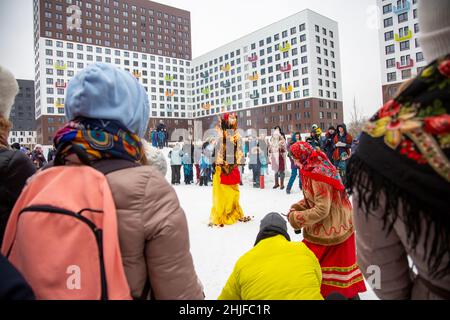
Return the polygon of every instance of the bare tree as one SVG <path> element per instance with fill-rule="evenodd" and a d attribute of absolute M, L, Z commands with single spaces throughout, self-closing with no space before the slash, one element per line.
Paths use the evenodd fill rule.
<path fill-rule="evenodd" d="M 353 109 L 351 115 L 351 121 L 348 126 L 348 131 L 355 139 L 362 131 L 362 129 L 365 123 L 368 119 L 366 117 L 362 116 L 362 112 L 357 108 L 356 102 L 356 98 L 354 97 Z"/>

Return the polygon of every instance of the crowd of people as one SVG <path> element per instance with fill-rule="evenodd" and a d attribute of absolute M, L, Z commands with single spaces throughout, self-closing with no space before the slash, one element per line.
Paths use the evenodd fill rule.
<path fill-rule="evenodd" d="M 450 194 L 450 44 L 448 40 L 450 3 L 446 0 L 419 1 L 420 39 L 427 65 L 418 76 L 402 86 L 395 98 L 385 104 L 365 125 L 356 143 L 343 124 L 324 133 L 315 125 L 304 142 L 300 133 L 293 133 L 289 139 L 277 126 L 269 137 L 250 137 L 247 145 L 239 145 L 236 114 L 223 114 L 220 120 L 222 138 L 196 143 L 183 143 L 181 138 L 171 151 L 172 184 L 180 184 L 182 167 L 186 184 L 193 183 L 195 170 L 198 183 L 203 186 L 212 182 L 214 199 L 211 214 L 214 224 L 225 224 L 246 221 L 239 203 L 239 184 L 247 157 L 253 174 L 253 187 L 263 187 L 269 165 L 274 175 L 274 188 L 291 192 L 297 178 L 304 197 L 286 210 L 288 214 L 271 213 L 263 218 L 253 247 L 238 260 L 219 298 L 224 300 L 305 299 L 356 299 L 366 290 L 364 279 L 373 278 L 373 266 L 379 268 L 380 283 L 372 288 L 381 299 L 450 299 L 450 216 L 447 211 Z M 172 299 L 201 300 L 205 298 L 203 286 L 196 273 L 191 253 L 187 220 L 173 187 L 165 179 L 167 164 L 161 149 L 168 141 L 147 142 L 143 139 L 148 126 L 149 104 L 147 92 L 130 73 L 108 64 L 96 63 L 88 66 L 73 77 L 67 86 L 65 111 L 69 121 L 54 135 L 54 152 L 47 162 L 40 147 L 29 153 L 8 145 L 7 139 L 11 126 L 9 115 L 19 86 L 9 70 L 0 68 L 0 299 Z M 290 241 L 288 225 L 303 235 L 303 242 Z M 288 157 L 291 165 L 290 181 L 285 185 Z M 234 148 L 230 151 L 225 148 L 229 141 Z M 80 269 L 85 279 L 80 285 Z M 110 95 L 124 99 L 105 99 Z"/>
<path fill-rule="evenodd" d="M 152 146 L 157 148 L 162 149 L 165 147 L 168 147 L 169 137 L 168 131 L 166 125 L 161 121 L 156 128 L 152 129 L 150 133 L 150 139 Z"/>
<path fill-rule="evenodd" d="M 291 146 L 303 140 L 300 132 L 295 132 L 287 136 L 282 130 L 280 126 L 276 126 L 271 136 L 267 138 L 262 135 L 258 137 L 252 136 L 243 139 L 241 148 L 244 156 L 242 162 L 238 164 L 241 177 L 240 186 L 244 183 L 243 175 L 247 167 L 252 173 L 252 184 L 254 188 L 265 188 L 265 178 L 269 172 L 269 167 L 274 174 L 274 182 L 273 189 L 286 190 L 286 194 L 290 194 L 297 178 L 300 191 L 302 187 L 302 183 L 298 168 L 295 164 L 291 152 Z M 215 153 L 218 146 L 216 138 L 210 138 L 203 142 L 184 142 L 181 136 L 169 153 L 170 162 L 172 170 L 172 184 L 179 185 L 181 180 L 181 168 L 183 168 L 184 178 L 184 184 L 194 184 L 204 186 L 211 182 L 214 171 Z M 310 134 L 305 140 L 313 149 L 323 151 L 334 166 L 338 169 L 341 179 L 345 182 L 347 164 L 351 156 L 356 150 L 359 140 L 348 133 L 345 123 L 335 127 L 331 126 L 324 135 L 318 125 L 313 125 Z M 286 186 L 285 182 L 287 176 L 289 180 Z"/>

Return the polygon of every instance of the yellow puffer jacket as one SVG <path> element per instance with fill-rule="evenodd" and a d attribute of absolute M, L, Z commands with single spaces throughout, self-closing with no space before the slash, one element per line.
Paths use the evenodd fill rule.
<path fill-rule="evenodd" d="M 261 241 L 253 248 L 239 259 L 218 300 L 323 300 L 320 290 L 322 278 L 321 268 L 318 261 L 313 252 L 308 249 L 303 243 L 288 241 L 283 235 L 279 235 Z"/>

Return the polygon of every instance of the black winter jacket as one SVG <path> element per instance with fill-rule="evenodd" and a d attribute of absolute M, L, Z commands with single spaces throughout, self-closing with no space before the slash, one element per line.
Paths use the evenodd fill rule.
<path fill-rule="evenodd" d="M 0 148 L 0 246 L 1 246 L 7 222 L 10 214 L 28 178 L 36 172 L 36 168 L 28 157 L 20 151 L 16 151 Z"/>

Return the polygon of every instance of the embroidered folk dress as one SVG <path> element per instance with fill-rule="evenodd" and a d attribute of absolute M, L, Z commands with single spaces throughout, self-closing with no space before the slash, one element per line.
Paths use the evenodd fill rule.
<path fill-rule="evenodd" d="M 330 185 L 323 182 L 314 180 L 309 177 L 302 176 L 304 197 L 300 202 L 294 205 L 297 211 L 289 216 L 290 223 L 296 229 L 303 228 L 304 242 L 315 254 L 321 265 L 323 277 L 321 289 L 322 296 L 326 297 L 333 292 L 337 292 L 348 298 L 353 298 L 357 293 L 366 291 L 361 271 L 356 262 L 356 253 L 353 222 L 352 221 L 352 208 L 345 191 L 336 190 Z"/>
<path fill-rule="evenodd" d="M 352 298 L 360 292 L 366 291 L 362 274 L 356 262 L 356 249 L 352 216 L 352 207 L 337 170 L 330 162 L 328 158 L 323 152 L 313 149 L 306 142 L 298 142 L 291 147 L 291 151 L 295 159 L 301 163 L 300 173 L 302 178 L 304 199 L 293 205 L 288 218 L 292 227 L 298 230 L 303 229 L 304 243 L 314 252 L 320 263 L 323 273 L 321 292 L 325 299 L 331 292 L 337 292 L 348 298 Z"/>

